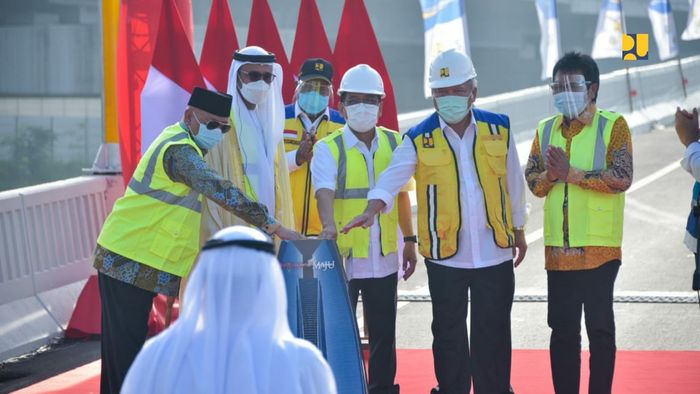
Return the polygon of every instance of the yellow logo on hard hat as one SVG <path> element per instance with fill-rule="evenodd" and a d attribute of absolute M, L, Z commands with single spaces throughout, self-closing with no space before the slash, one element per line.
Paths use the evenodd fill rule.
<path fill-rule="evenodd" d="M 315 70 L 318 71 L 323 71 L 324 69 L 324 64 L 322 63 L 315 63 Z"/>
<path fill-rule="evenodd" d="M 449 69 L 448 67 L 445 67 L 440 69 L 440 77 L 448 77 L 450 76 Z"/>
<path fill-rule="evenodd" d="M 649 41 L 647 33 L 642 33 L 638 34 L 623 34 L 622 45 L 622 56 L 623 60 L 628 60 L 632 61 L 637 60 L 647 60 L 648 58 Z"/>

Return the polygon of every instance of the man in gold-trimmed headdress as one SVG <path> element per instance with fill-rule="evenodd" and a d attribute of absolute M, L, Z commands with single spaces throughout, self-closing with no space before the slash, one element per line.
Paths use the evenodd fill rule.
<path fill-rule="evenodd" d="M 232 132 L 226 134 L 221 144 L 211 151 L 207 158 L 207 163 L 213 168 L 247 193 L 250 198 L 265 205 L 270 213 L 284 226 L 294 227 L 294 221 L 288 168 L 283 141 L 283 134 L 285 117 L 283 100 L 281 90 L 283 76 L 281 66 L 275 62 L 275 56 L 262 48 L 254 46 L 250 46 L 235 52 L 229 75 L 228 93 L 233 96 L 231 119 Z M 245 223 L 215 204 L 205 204 L 203 211 L 201 239 L 207 239 L 219 230 L 228 226 Z"/>

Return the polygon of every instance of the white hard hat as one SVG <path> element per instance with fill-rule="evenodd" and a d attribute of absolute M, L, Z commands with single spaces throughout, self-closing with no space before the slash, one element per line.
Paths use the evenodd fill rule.
<path fill-rule="evenodd" d="M 360 93 L 378 95 L 385 97 L 383 81 L 379 73 L 367 64 L 359 64 L 346 71 L 342 78 L 338 92 L 339 95 L 344 92 Z"/>
<path fill-rule="evenodd" d="M 440 53 L 437 56 L 432 62 L 430 66 L 429 83 L 431 89 L 441 88 L 459 85 L 478 76 L 471 60 L 465 53 L 453 48 Z"/>

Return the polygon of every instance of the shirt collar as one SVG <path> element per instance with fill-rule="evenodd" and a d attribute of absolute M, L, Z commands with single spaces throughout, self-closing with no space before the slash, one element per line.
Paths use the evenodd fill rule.
<path fill-rule="evenodd" d="M 347 148 L 353 147 L 359 144 L 363 144 L 355 135 L 350 129 L 346 123 L 343 127 L 343 134 L 344 142 Z M 375 135 L 371 145 L 375 147 L 378 141 L 378 134 L 375 126 Z"/>
<path fill-rule="evenodd" d="M 329 119 L 330 115 L 330 111 L 328 105 L 326 108 L 321 116 L 320 116 L 312 123 L 310 119 L 306 113 L 302 111 L 299 105 L 296 101 L 294 107 L 295 113 L 295 117 L 300 119 L 304 125 L 309 124 L 314 124 L 317 126 L 321 121 L 325 119 Z"/>

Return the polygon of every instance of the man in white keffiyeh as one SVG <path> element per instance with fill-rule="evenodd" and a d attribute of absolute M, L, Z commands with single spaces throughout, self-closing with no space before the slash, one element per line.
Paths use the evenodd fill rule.
<path fill-rule="evenodd" d="M 335 394 L 337 390 L 332 372 L 319 350 L 310 343 L 291 334 L 287 318 L 287 304 L 284 280 L 270 239 L 258 230 L 241 226 L 235 226 L 219 231 L 204 247 L 185 293 L 185 305 L 178 320 L 168 329 L 146 343 L 127 374 L 122 393 L 171 393 L 322 394 Z"/>
<path fill-rule="evenodd" d="M 209 153 L 207 160 L 208 164 L 247 193 L 252 199 L 267 206 L 270 213 L 284 226 L 294 226 L 290 187 L 287 163 L 282 140 L 284 127 L 284 107 L 281 90 L 283 75 L 281 67 L 275 60 L 275 55 L 255 45 L 236 51 L 230 70 L 227 92 L 233 96 L 231 116 L 232 131 L 225 136 L 223 142 Z M 215 204 L 207 204 L 203 211 L 202 240 L 206 239 L 218 230 L 231 225 L 243 223 Z"/>

